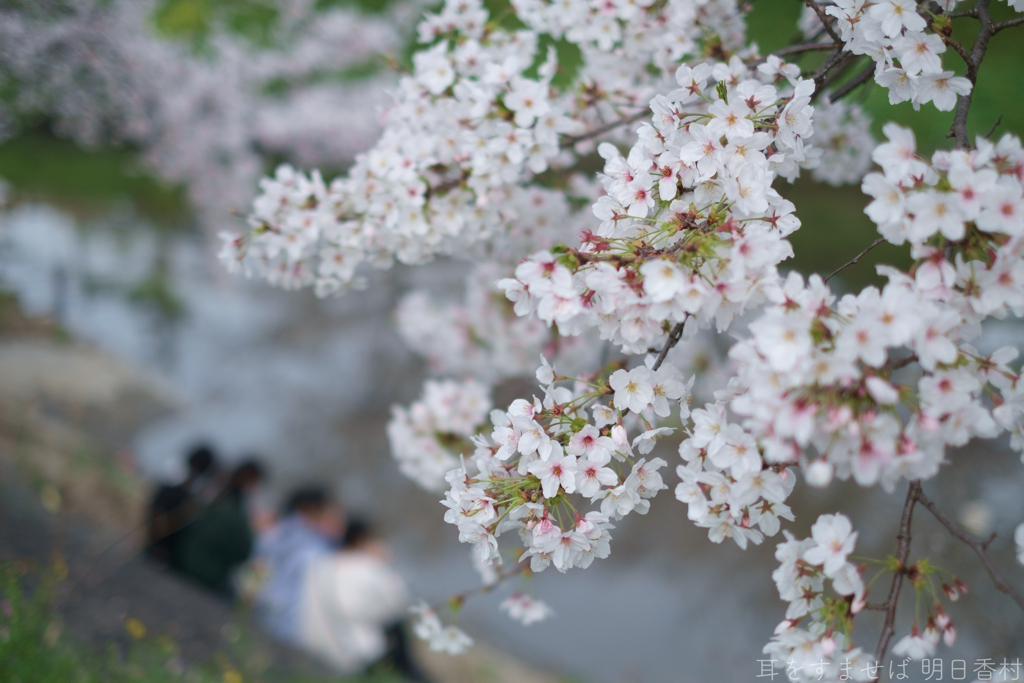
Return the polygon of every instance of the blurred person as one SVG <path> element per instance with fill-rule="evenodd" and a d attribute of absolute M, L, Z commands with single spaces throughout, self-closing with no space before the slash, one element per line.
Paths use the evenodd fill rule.
<path fill-rule="evenodd" d="M 252 530 L 257 538 L 266 534 L 277 524 L 278 518 L 276 507 L 271 501 L 270 495 L 264 486 L 260 485 L 254 491 L 250 491 L 246 498 L 246 504 L 249 521 Z M 261 458 L 254 456 L 246 456 L 243 461 L 260 462 Z M 264 477 L 260 484 L 267 478 Z"/>
<path fill-rule="evenodd" d="M 427 682 L 426 678 L 413 662 L 400 620 L 408 609 L 409 595 L 404 579 L 390 566 L 390 553 L 363 519 L 351 519 L 346 530 L 341 550 L 317 558 L 311 562 L 303 585 L 299 607 L 299 636 L 302 647 L 323 660 L 342 674 L 353 674 L 379 664 L 390 668 L 410 681 Z"/>
<path fill-rule="evenodd" d="M 256 488 L 265 477 L 263 468 L 258 461 L 248 460 L 237 466 L 216 498 L 196 515 L 192 521 L 180 530 L 170 562 L 172 568 L 215 592 L 227 597 L 233 597 L 232 578 L 235 570 L 248 560 L 254 547 L 254 539 L 247 502 Z"/>
<path fill-rule="evenodd" d="M 192 447 L 187 460 L 187 475 L 183 482 L 173 485 L 161 485 L 156 489 L 147 513 L 147 555 L 166 566 L 170 564 L 183 527 L 192 520 L 204 502 L 205 495 L 212 487 L 218 471 L 217 458 L 212 448 L 204 443 Z"/>
<path fill-rule="evenodd" d="M 255 595 L 255 606 L 264 626 L 271 635 L 289 644 L 301 646 L 299 634 L 299 603 L 307 571 L 312 562 L 329 554 L 342 538 L 344 530 L 344 514 L 340 505 L 323 488 L 307 487 L 294 492 L 285 504 L 281 520 L 258 540 L 255 563 L 258 571 L 264 578 Z"/>

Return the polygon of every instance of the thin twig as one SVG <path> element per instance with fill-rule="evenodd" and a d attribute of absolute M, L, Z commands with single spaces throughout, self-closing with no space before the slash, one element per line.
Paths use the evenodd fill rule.
<path fill-rule="evenodd" d="M 830 73 L 826 73 L 824 78 L 816 86 L 815 98 L 821 94 L 826 88 L 834 83 L 844 75 L 849 67 L 858 59 L 858 56 L 846 51 L 840 55 L 840 59 L 829 69 Z"/>
<path fill-rule="evenodd" d="M 685 320 L 676 325 L 671 331 L 668 338 L 657 359 L 652 369 L 656 372 L 663 363 L 669 351 L 679 342 L 684 328 Z"/>
<path fill-rule="evenodd" d="M 901 589 L 904 577 L 907 558 L 909 554 L 911 535 L 911 526 L 913 509 L 920 493 L 920 485 L 918 481 L 912 481 L 909 486 L 901 518 L 900 527 L 897 537 L 898 543 L 896 557 L 897 565 L 886 603 L 886 616 L 881 635 L 875 654 L 876 663 L 881 665 L 889 643 L 895 631 L 894 626 L 899 593 Z"/>
<path fill-rule="evenodd" d="M 775 51 L 770 54 L 778 57 L 812 51 L 828 50 L 834 47 L 834 43 L 813 42 L 809 43 L 805 43 L 789 46 Z"/>
<path fill-rule="evenodd" d="M 806 0 L 806 6 L 810 7 L 814 10 L 827 33 L 832 39 L 834 45 L 841 47 L 843 44 L 841 37 L 837 34 L 831 24 L 831 20 L 818 3 L 813 0 Z"/>
<path fill-rule="evenodd" d="M 562 144 L 565 146 L 572 146 L 579 142 L 598 136 L 622 126 L 636 122 L 650 115 L 650 108 L 644 107 L 633 115 L 619 119 L 577 136 L 571 136 L 564 138 Z"/>
<path fill-rule="evenodd" d="M 1003 116 L 999 115 L 994 123 L 987 133 L 983 137 L 986 139 L 990 138 L 995 131 L 1002 122 Z"/>
<path fill-rule="evenodd" d="M 823 64 L 813 76 L 813 80 L 815 84 L 815 93 L 819 93 L 823 85 L 830 70 L 834 68 L 842 59 L 845 54 L 840 44 L 828 56 Z"/>
<path fill-rule="evenodd" d="M 859 73 L 837 90 L 829 94 L 829 102 L 834 103 L 854 90 L 865 82 L 869 80 L 875 71 L 876 67 L 872 61 Z"/>
<path fill-rule="evenodd" d="M 821 42 L 806 42 L 782 48 L 760 58 L 750 65 L 755 66 L 766 61 L 769 56 L 774 56 L 779 57 L 813 51 L 829 50 L 835 47 L 835 44 L 831 42 L 827 43 Z"/>
<path fill-rule="evenodd" d="M 498 571 L 495 581 L 483 585 L 477 588 L 469 589 L 445 599 L 445 603 L 456 602 L 461 605 L 467 599 L 472 596 L 486 594 L 498 587 L 506 581 L 519 575 L 530 571 L 530 567 L 527 560 L 522 560 L 514 568 L 507 571 Z M 443 603 L 439 603 L 431 607 L 440 607 Z"/>
<path fill-rule="evenodd" d="M 949 36 L 944 36 L 943 34 L 942 39 L 945 43 L 945 44 L 953 48 L 961 57 L 963 59 L 969 70 L 975 67 L 971 56 L 960 42 Z"/>
<path fill-rule="evenodd" d="M 889 372 L 889 373 L 907 366 L 918 360 L 918 356 L 912 353 L 912 354 L 898 358 L 891 359 L 884 364 L 879 370 L 881 372 Z"/>
<path fill-rule="evenodd" d="M 823 282 L 827 283 L 830 279 L 843 270 L 857 263 L 869 252 L 884 241 L 884 238 L 878 238 L 870 245 L 854 258 L 838 268 L 825 278 Z"/>
<path fill-rule="evenodd" d="M 989 557 L 987 553 L 987 548 L 992 538 L 987 541 L 981 541 L 975 538 L 947 516 L 928 498 L 919 490 L 917 497 L 920 503 L 955 537 L 963 542 L 975 552 L 989 574 L 997 590 L 1009 596 L 1024 610 L 1024 597 L 1008 583 Z"/>

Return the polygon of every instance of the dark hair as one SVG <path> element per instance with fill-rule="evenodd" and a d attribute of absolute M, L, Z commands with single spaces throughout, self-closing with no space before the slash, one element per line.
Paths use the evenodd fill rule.
<path fill-rule="evenodd" d="M 366 519 L 358 517 L 350 517 L 342 540 L 342 547 L 351 547 L 371 539 L 373 536 L 373 527 Z"/>
<path fill-rule="evenodd" d="M 255 484 L 261 481 L 265 478 L 265 471 L 262 465 L 256 459 L 247 459 L 234 468 L 226 488 L 240 488 Z"/>
<path fill-rule="evenodd" d="M 286 503 L 283 510 L 285 515 L 291 514 L 297 512 L 309 512 L 320 511 L 329 505 L 331 498 L 324 488 L 313 486 L 299 488 L 291 494 Z"/>
<path fill-rule="evenodd" d="M 190 476 L 196 477 L 216 470 L 216 457 L 212 448 L 205 444 L 200 444 L 193 447 L 190 452 L 187 461 Z"/>

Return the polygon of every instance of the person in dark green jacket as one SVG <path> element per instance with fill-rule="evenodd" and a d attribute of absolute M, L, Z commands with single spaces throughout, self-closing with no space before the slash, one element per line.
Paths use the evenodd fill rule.
<path fill-rule="evenodd" d="M 221 493 L 181 531 L 170 564 L 172 568 L 196 582 L 226 597 L 233 597 L 231 581 L 233 571 L 248 559 L 253 549 L 254 539 L 248 516 L 246 497 L 263 479 L 262 467 L 254 461 L 249 461 L 236 468 Z"/>

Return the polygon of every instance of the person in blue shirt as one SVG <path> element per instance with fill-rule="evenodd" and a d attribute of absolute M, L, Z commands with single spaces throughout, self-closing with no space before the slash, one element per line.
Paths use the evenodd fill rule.
<path fill-rule="evenodd" d="M 265 578 L 255 597 L 255 607 L 264 626 L 271 635 L 289 644 L 300 646 L 299 608 L 305 577 L 312 562 L 333 552 L 344 532 L 345 524 L 343 509 L 325 490 L 317 487 L 299 489 L 289 498 L 280 521 L 257 541 L 255 560 Z"/>

